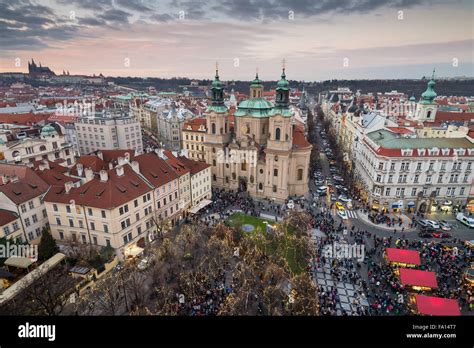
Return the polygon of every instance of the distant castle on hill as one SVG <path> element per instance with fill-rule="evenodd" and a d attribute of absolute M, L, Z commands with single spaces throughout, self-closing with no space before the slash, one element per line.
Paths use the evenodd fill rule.
<path fill-rule="evenodd" d="M 32 63 L 28 62 L 28 72 L 31 78 L 32 77 L 44 77 L 55 76 L 56 74 L 48 67 L 42 67 L 40 62 L 39 66 L 35 64 L 33 58 L 31 62 Z"/>

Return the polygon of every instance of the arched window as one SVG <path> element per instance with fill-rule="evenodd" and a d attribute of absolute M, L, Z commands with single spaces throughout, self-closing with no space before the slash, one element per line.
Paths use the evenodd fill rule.
<path fill-rule="evenodd" d="M 216 175 L 214 173 L 213 177 L 213 181 L 216 181 Z"/>
<path fill-rule="evenodd" d="M 234 173 L 232 173 L 232 179 L 235 180 L 236 178 L 236 174 Z"/>
<path fill-rule="evenodd" d="M 304 169 L 300 168 L 297 171 L 297 177 L 299 181 L 303 180 L 303 170 Z"/>
<path fill-rule="evenodd" d="M 212 123 L 211 128 L 211 130 L 212 134 L 216 134 L 216 127 L 215 123 Z"/>
<path fill-rule="evenodd" d="M 278 169 L 274 169 L 274 176 L 277 177 L 278 175 Z"/>
<path fill-rule="evenodd" d="M 263 190 L 263 184 L 261 183 L 259 183 L 258 188 L 259 190 Z"/>
<path fill-rule="evenodd" d="M 274 161 L 277 162 L 278 162 L 278 155 L 275 155 L 274 157 Z"/>
<path fill-rule="evenodd" d="M 276 128 L 275 134 L 275 138 L 276 140 L 280 140 L 281 135 L 281 131 L 280 128 Z"/>
<path fill-rule="evenodd" d="M 427 118 L 431 118 L 431 111 L 428 111 L 427 116 Z"/>

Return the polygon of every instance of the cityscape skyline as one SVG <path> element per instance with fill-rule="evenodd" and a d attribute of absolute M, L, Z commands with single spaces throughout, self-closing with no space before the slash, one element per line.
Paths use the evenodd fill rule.
<path fill-rule="evenodd" d="M 0 41 L 3 48 L 0 58 L 0 72 L 26 72 L 27 62 L 32 58 L 49 66 L 56 74 L 68 69 L 71 74 L 117 76 L 211 79 L 214 73 L 214 61 L 219 61 L 222 80 L 250 80 L 254 75 L 257 67 L 263 80 L 276 80 L 280 74 L 281 60 L 286 59 L 290 79 L 312 81 L 332 79 L 417 78 L 427 75 L 435 66 L 439 77 L 474 76 L 472 24 L 473 4 L 469 1 L 414 1 L 409 4 L 396 0 L 383 4 L 377 1 L 335 3 L 326 1 L 313 4 L 297 1 L 289 5 L 279 1 L 257 2 L 249 1 L 245 7 L 228 0 L 222 7 L 218 2 L 182 1 L 165 2 L 135 1 L 68 2 L 60 0 L 46 1 L 23 1 L 16 4 L 1 3 L 0 31 L 4 34 Z"/>

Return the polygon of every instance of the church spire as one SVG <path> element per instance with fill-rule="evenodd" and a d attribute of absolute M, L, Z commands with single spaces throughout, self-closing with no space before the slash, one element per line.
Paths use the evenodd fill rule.
<path fill-rule="evenodd" d="M 287 108 L 289 105 L 289 83 L 286 79 L 286 71 L 285 61 L 283 58 L 282 65 L 282 70 L 281 79 L 278 81 L 276 89 L 276 106 L 279 107 Z"/>
<path fill-rule="evenodd" d="M 224 105 L 223 88 L 222 84 L 219 78 L 218 66 L 218 62 L 216 62 L 216 69 L 215 78 L 213 82 L 212 83 L 211 92 L 212 90 L 212 105 Z"/>

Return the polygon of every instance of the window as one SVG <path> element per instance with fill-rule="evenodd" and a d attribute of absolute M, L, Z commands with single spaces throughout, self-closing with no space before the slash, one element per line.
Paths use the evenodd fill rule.
<path fill-rule="evenodd" d="M 19 226 L 17 222 L 13 222 L 12 227 L 13 227 L 13 231 L 17 231 L 19 228 Z"/>
<path fill-rule="evenodd" d="M 82 220 L 77 221 L 79 222 L 79 226 L 80 228 L 84 228 L 84 225 Z"/>
<path fill-rule="evenodd" d="M 88 208 L 88 215 L 91 216 L 93 215 L 92 209 L 90 208 Z"/>
<path fill-rule="evenodd" d="M 419 171 L 421 170 L 422 163 L 420 162 L 418 162 L 417 165 L 416 170 Z"/>
<path fill-rule="evenodd" d="M 215 123 L 212 123 L 211 126 L 211 132 L 212 134 L 216 134 L 216 127 Z"/>
<path fill-rule="evenodd" d="M 376 178 L 376 181 L 379 182 L 381 181 L 381 176 L 379 173 Z"/>
<path fill-rule="evenodd" d="M 98 245 L 98 241 L 97 236 L 93 236 L 93 243 L 94 245 Z"/>
<path fill-rule="evenodd" d="M 385 195 L 386 196 L 390 196 L 390 194 L 391 188 L 386 188 Z"/>
<path fill-rule="evenodd" d="M 81 235 L 83 244 L 86 244 L 87 242 L 86 237 L 87 236 L 83 234 Z"/>
<path fill-rule="evenodd" d="M 130 226 L 130 219 L 128 218 L 126 219 L 122 221 L 121 220 L 121 225 L 122 229 L 124 229 Z"/>
<path fill-rule="evenodd" d="M 280 140 L 281 136 L 281 132 L 280 128 L 276 128 L 275 133 L 275 138 L 276 140 Z"/>
<path fill-rule="evenodd" d="M 27 209 L 25 204 L 23 204 L 22 203 L 21 208 L 22 213 L 26 213 Z"/>
<path fill-rule="evenodd" d="M 102 218 L 106 218 L 106 214 L 105 210 L 102 210 L 101 212 Z"/>
<path fill-rule="evenodd" d="M 136 198 L 134 201 L 134 206 L 135 208 L 138 207 L 138 201 Z"/>
<path fill-rule="evenodd" d="M 62 241 L 64 238 L 64 233 L 61 231 L 59 231 L 59 236 Z"/>
<path fill-rule="evenodd" d="M 58 206 L 55 204 L 53 204 L 53 210 L 57 212 L 58 210 Z"/>
<path fill-rule="evenodd" d="M 275 185 L 273 185 L 273 192 L 276 193 L 277 191 L 277 186 Z"/>
<path fill-rule="evenodd" d="M 94 222 L 90 222 L 90 226 L 91 230 L 95 230 L 95 223 Z"/>
<path fill-rule="evenodd" d="M 105 233 L 108 233 L 109 232 L 108 225 L 107 224 L 103 224 L 103 229 Z"/>
<path fill-rule="evenodd" d="M 414 183 L 418 183 L 419 181 L 419 176 L 417 173 L 414 177 Z"/>
<path fill-rule="evenodd" d="M 60 218 L 56 217 L 56 223 L 57 225 L 61 225 L 61 221 Z"/>
<path fill-rule="evenodd" d="M 34 202 L 33 201 L 29 201 L 28 204 L 29 204 L 29 208 L 32 209 L 34 208 Z"/>
<path fill-rule="evenodd" d="M 391 170 L 395 170 L 395 163 L 391 163 L 390 171 Z"/>
<path fill-rule="evenodd" d="M 140 214 L 138 213 L 136 213 L 136 221 L 139 221 L 140 219 Z M 146 216 L 147 209 L 145 209 L 145 214 Z"/>
<path fill-rule="evenodd" d="M 119 211 L 120 215 L 122 215 L 130 210 L 128 210 L 128 205 L 125 205 L 121 207 L 120 206 Z"/>
<path fill-rule="evenodd" d="M 67 205 L 66 208 L 67 213 L 71 213 L 71 209 L 69 205 Z"/>
<path fill-rule="evenodd" d="M 5 226 L 3 229 L 5 235 L 6 235 L 10 234 L 10 230 L 9 226 Z"/>
<path fill-rule="evenodd" d="M 464 195 L 465 189 L 463 186 L 460 190 L 460 195 Z"/>
<path fill-rule="evenodd" d="M 39 222 L 38 221 L 38 219 L 36 214 L 33 214 L 32 217 L 33 223 Z"/>
<path fill-rule="evenodd" d="M 274 177 L 277 177 L 278 175 L 278 169 L 274 169 L 274 174 L 273 172 Z"/>

